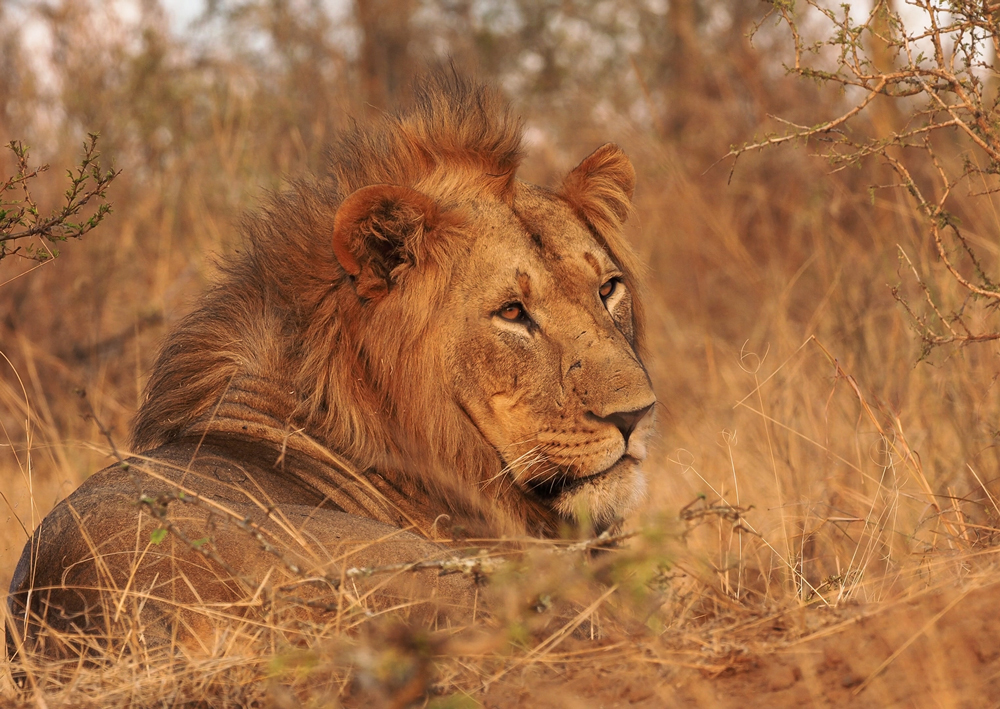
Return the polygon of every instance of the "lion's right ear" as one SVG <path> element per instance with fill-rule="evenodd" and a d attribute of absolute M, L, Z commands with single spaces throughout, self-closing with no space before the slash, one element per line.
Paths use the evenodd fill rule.
<path fill-rule="evenodd" d="M 431 198 L 411 188 L 395 185 L 380 184 L 362 188 L 349 195 L 339 207 L 334 220 L 333 249 L 336 259 L 348 274 L 354 277 L 358 296 L 371 299 L 385 294 L 406 268 L 418 265 L 422 243 L 426 235 L 434 229 L 438 219 L 437 205 Z"/>
<path fill-rule="evenodd" d="M 607 143 L 596 150 L 569 173 L 562 185 L 561 194 L 601 236 L 607 239 L 619 231 L 633 209 L 631 200 L 634 191 L 636 178 L 635 170 L 626 154 L 615 144 Z"/>

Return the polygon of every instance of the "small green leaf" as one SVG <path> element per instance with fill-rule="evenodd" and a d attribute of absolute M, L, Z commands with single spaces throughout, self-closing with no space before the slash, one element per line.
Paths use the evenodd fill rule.
<path fill-rule="evenodd" d="M 163 527 L 151 531 L 150 536 L 150 541 L 152 544 L 159 545 L 164 541 L 168 534 L 168 530 Z"/>
<path fill-rule="evenodd" d="M 196 549 L 198 549 L 209 541 L 209 537 L 204 537 L 199 539 L 191 541 L 191 546 Z"/>

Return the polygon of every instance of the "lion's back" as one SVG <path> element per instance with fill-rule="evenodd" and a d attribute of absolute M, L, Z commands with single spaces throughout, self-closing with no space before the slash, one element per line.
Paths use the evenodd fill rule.
<path fill-rule="evenodd" d="M 341 583 L 348 568 L 378 568 L 447 555 L 445 548 L 398 527 L 338 510 L 293 479 L 276 477 L 262 461 L 234 460 L 227 450 L 199 441 L 186 441 L 116 464 L 95 474 L 47 516 L 24 549 L 12 579 L 8 603 L 20 641 L 7 634 L 12 652 L 24 642 L 55 653 L 74 645 L 66 640 L 76 634 L 128 638 L 128 628 L 143 627 L 143 642 L 152 645 L 177 640 L 205 647 L 206 639 L 234 622 L 258 623 L 265 615 L 274 623 L 276 609 L 286 617 L 321 619 L 324 613 L 367 612 L 397 605 L 410 606 L 416 616 L 459 615 L 474 602 L 475 584 L 470 578 L 404 571 Z"/>

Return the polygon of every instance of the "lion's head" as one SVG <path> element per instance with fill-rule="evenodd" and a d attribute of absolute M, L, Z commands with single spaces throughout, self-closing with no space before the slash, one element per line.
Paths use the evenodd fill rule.
<path fill-rule="evenodd" d="M 495 92 L 442 72 L 422 86 L 414 109 L 348 132 L 331 155 L 329 179 L 300 184 L 249 221 L 245 253 L 222 266 L 223 279 L 169 339 L 156 364 L 132 436 L 137 449 L 147 449 L 175 439 L 211 418 L 237 377 L 268 380 L 288 398 L 267 403 L 267 411 L 245 410 L 246 420 L 303 432 L 363 470 L 391 479 L 414 481 L 428 493 L 429 518 L 461 508 L 492 519 L 501 531 L 551 532 L 562 521 L 588 521 L 601 530 L 634 508 L 645 487 L 640 465 L 652 424 L 653 393 L 639 355 L 642 334 L 634 256 L 620 234 L 634 185 L 634 171 L 626 156 L 614 144 L 598 148 L 553 191 L 518 181 L 514 175 L 521 158 L 521 127 Z"/>

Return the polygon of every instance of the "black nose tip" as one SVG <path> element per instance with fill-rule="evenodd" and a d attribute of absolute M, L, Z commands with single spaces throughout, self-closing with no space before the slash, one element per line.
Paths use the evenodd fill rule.
<path fill-rule="evenodd" d="M 622 434 L 626 445 L 627 445 L 631 434 L 635 429 L 638 424 L 653 408 L 653 403 L 643 408 L 633 411 L 612 413 L 602 419 L 616 426 Z"/>

